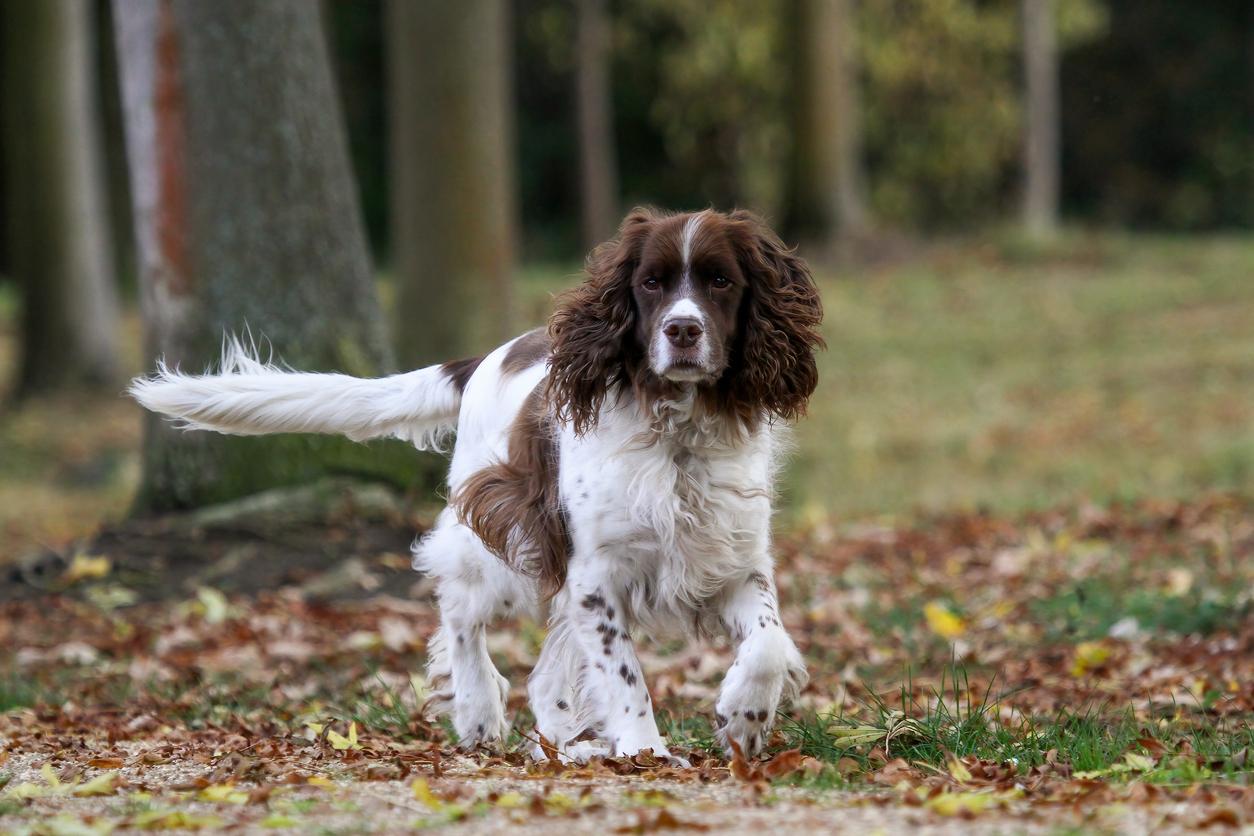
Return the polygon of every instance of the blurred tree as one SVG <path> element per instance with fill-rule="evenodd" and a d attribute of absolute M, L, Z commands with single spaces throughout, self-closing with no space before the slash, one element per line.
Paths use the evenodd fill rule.
<path fill-rule="evenodd" d="M 1099 36 L 1065 54 L 1062 62 L 1063 194 L 1068 211 L 1094 218 L 1106 224 L 1175 229 L 1254 228 L 1254 4 L 1247 0 L 1211 0 L 1205 3 L 1183 3 L 1178 0 L 1105 0 L 1102 6 L 1110 21 Z M 1065 3 L 1060 25 L 1067 26 Z"/>
<path fill-rule="evenodd" d="M 617 226 L 618 204 L 618 183 L 613 132 L 613 114 L 609 80 L 610 56 L 610 31 L 606 11 L 606 0 L 576 0 L 577 8 L 576 60 L 574 70 L 579 137 L 581 196 L 581 228 L 585 247 L 589 249 L 609 237 Z"/>
<path fill-rule="evenodd" d="M 462 0 L 456 3 L 391 0 L 387 7 L 391 134 L 391 237 L 397 285 L 396 334 L 400 360 L 406 368 L 484 352 L 512 334 L 512 285 L 517 233 L 508 10 L 506 0 Z"/>
<path fill-rule="evenodd" d="M 828 250 L 835 246 L 838 239 L 863 233 L 867 223 L 862 166 L 860 83 L 854 61 L 853 0 L 791 0 L 793 74 L 792 105 L 794 151 L 790 168 L 787 226 L 792 233 Z"/>
<path fill-rule="evenodd" d="M 924 229 L 966 228 L 1003 217 L 1011 208 L 1020 183 L 1023 157 L 1022 49 L 1017 3 L 974 0 L 861 0 L 859 43 L 866 75 L 865 139 L 872 208 L 876 217 L 896 225 Z M 1103 0 L 1054 0 L 1058 50 L 1065 50 L 1099 35 L 1106 23 Z"/>
<path fill-rule="evenodd" d="M 80 0 L 8 0 L 3 4 L 4 106 L 8 251 L 23 294 L 23 314 L 19 395 L 69 385 L 113 383 L 118 375 L 118 303 L 104 190 L 99 103 L 92 22 L 94 7 Z"/>
<path fill-rule="evenodd" d="M 1037 236 L 1046 236 L 1055 232 L 1058 219 L 1060 149 L 1059 144 L 1059 73 L 1056 41 L 1053 0 L 1021 0 L 1021 19 L 1023 38 L 1023 65 L 1025 112 L 1023 128 L 1023 166 L 1024 176 L 1022 214 L 1027 233 Z"/>
<path fill-rule="evenodd" d="M 632 201 L 656 202 L 675 208 L 748 205 L 770 216 L 779 211 L 784 197 L 784 170 L 790 145 L 786 106 L 786 32 L 777 4 L 750 0 L 641 0 L 616 7 L 615 107 L 625 194 Z"/>
<path fill-rule="evenodd" d="M 360 375 L 386 371 L 390 360 L 352 180 L 317 4 L 298 0 L 114 0 L 141 281 L 147 355 L 193 370 L 204 369 L 216 359 L 223 333 L 255 328 L 285 362 L 304 369 L 333 369 Z M 150 510 L 197 506 L 332 472 L 391 476 L 398 479 L 413 459 L 335 438 L 300 436 L 237 438 L 178 431 L 150 415 L 145 426 L 144 475 L 138 506 Z"/>

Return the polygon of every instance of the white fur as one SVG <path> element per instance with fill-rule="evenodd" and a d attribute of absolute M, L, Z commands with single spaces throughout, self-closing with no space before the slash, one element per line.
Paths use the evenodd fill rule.
<path fill-rule="evenodd" d="M 779 621 L 769 536 L 773 474 L 781 448 L 780 428 L 766 421 L 750 434 L 696 411 L 694 389 L 684 395 L 646 410 L 626 392 L 606 401 L 595 428 L 581 437 L 564 427 L 558 434 L 559 492 L 574 544 L 565 585 L 550 602 L 544 602 L 534 582 L 491 554 L 450 508 L 442 512 L 432 530 L 414 547 L 414 567 L 436 579 L 442 626 L 428 645 L 432 709 L 450 714 L 463 745 L 501 742 L 509 729 L 504 706 L 508 686 L 487 653 L 486 630 L 495 619 L 517 615 L 548 619 L 549 632 L 527 688 L 538 730 L 569 761 L 605 752 L 631 756 L 646 748 L 668 757 L 633 643 L 635 631 L 650 637 L 726 631 L 738 648 L 717 703 L 719 739 L 752 755 L 764 744 L 781 700 L 794 696 L 807 679 L 801 656 Z M 357 438 L 395 434 L 423 443 L 451 425 L 456 410 L 457 439 L 448 480 L 451 496 L 476 471 L 506 455 L 509 429 L 529 394 L 545 377 L 544 361 L 514 375 L 501 373 L 509 343 L 484 358 L 460 397 L 437 367 L 379 380 L 295 373 L 261 364 L 232 342 L 219 375 L 187 376 L 162 368 L 156 378 L 136 382 L 131 390 L 144 405 L 178 418 L 189 428 L 243 433 L 297 430 L 338 431 Z M 601 742 L 573 740 L 593 728 Z"/>
<path fill-rule="evenodd" d="M 681 242 L 681 252 L 683 279 L 688 280 L 690 273 L 692 245 L 701 224 L 703 213 L 698 212 L 690 216 L 685 222 L 682 233 Z"/>
<path fill-rule="evenodd" d="M 376 379 L 363 379 L 340 374 L 298 373 L 259 361 L 255 349 L 245 347 L 236 338 L 227 339 L 217 374 L 189 375 L 159 362 L 155 377 L 134 379 L 128 393 L 149 410 L 177 419 L 183 429 L 211 430 L 226 434 L 253 435 L 286 432 L 338 433 L 357 441 L 390 436 L 410 441 L 421 449 L 439 449 L 442 438 L 453 427 L 461 396 L 438 366 Z"/>

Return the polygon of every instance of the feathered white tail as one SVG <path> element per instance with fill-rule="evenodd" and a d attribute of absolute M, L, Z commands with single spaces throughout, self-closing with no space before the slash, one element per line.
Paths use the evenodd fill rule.
<path fill-rule="evenodd" d="M 461 398 L 460 389 L 436 366 L 382 378 L 366 379 L 331 373 L 299 373 L 261 362 L 252 351 L 233 338 L 225 342 L 220 371 L 216 374 L 188 375 L 159 362 L 155 377 L 133 379 L 127 392 L 147 409 L 178 419 L 181 428 L 241 435 L 298 432 L 341 434 L 357 441 L 393 436 L 413 443 L 421 449 L 439 449 L 442 439 L 455 427 Z"/>

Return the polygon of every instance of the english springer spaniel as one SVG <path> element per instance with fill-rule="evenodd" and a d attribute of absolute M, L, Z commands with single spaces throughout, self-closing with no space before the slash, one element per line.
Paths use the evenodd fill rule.
<path fill-rule="evenodd" d="M 431 450 L 457 429 L 448 481 L 450 502 L 414 549 L 413 566 L 436 580 L 442 624 L 429 643 L 430 706 L 450 715 L 462 745 L 498 744 L 507 736 L 506 682 L 487 651 L 486 630 L 496 618 L 519 615 L 548 620 L 548 633 L 527 686 L 537 730 L 568 761 L 599 754 L 671 756 L 657 727 L 632 636 L 728 634 L 737 651 L 714 709 L 719 742 L 752 757 L 765 744 L 781 700 L 793 698 L 808 679 L 802 658 L 781 622 L 773 576 L 770 525 L 773 478 L 781 455 L 785 425 L 802 414 L 815 385 L 821 304 L 807 265 L 748 212 L 671 214 L 638 208 L 626 217 L 616 237 L 590 254 L 585 282 L 561 297 L 547 328 L 522 335 L 485 356 L 378 379 L 291 372 L 263 363 L 233 340 L 228 343 L 220 373 L 195 377 L 159 365 L 156 377 L 135 380 L 130 391 L 146 408 L 177 418 L 185 428 L 240 434 L 284 432 L 340 433 L 357 440 L 394 435 Z"/>

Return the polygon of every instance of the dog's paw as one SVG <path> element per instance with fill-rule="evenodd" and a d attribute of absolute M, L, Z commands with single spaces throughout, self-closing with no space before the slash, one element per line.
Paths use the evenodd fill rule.
<path fill-rule="evenodd" d="M 581 765 L 586 763 L 594 757 L 609 755 L 609 747 L 604 743 L 599 741 L 585 740 L 566 744 L 556 750 L 556 756 L 561 763 Z M 530 752 L 532 760 L 539 762 L 550 760 L 540 743 L 535 743 Z"/>
<path fill-rule="evenodd" d="M 781 630 L 765 630 L 751 635 L 742 646 L 733 665 L 725 677 L 716 706 L 715 735 L 729 757 L 733 754 L 732 742 L 736 743 L 745 757 L 753 757 L 765 747 L 775 720 L 776 713 L 782 701 L 795 698 L 809 679 L 803 660 L 790 638 Z"/>
<path fill-rule="evenodd" d="M 501 704 L 497 703 L 484 703 L 475 705 L 457 705 L 454 712 L 454 727 L 458 736 L 458 749 L 464 751 L 485 747 L 495 750 L 500 749 L 509 732 L 509 725 L 505 719 Z"/>
<path fill-rule="evenodd" d="M 752 758 L 761 752 L 769 737 L 774 721 L 774 709 L 761 708 L 755 709 L 729 709 L 721 703 L 716 710 L 715 737 L 729 758 L 734 755 L 733 740 L 745 758 Z"/>

